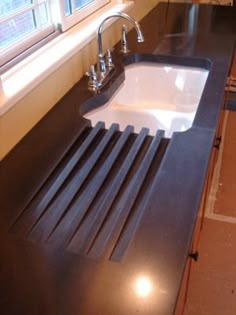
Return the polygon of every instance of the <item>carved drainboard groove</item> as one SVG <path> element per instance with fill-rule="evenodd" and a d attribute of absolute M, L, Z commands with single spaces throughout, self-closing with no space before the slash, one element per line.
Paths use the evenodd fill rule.
<path fill-rule="evenodd" d="M 133 126 L 128 126 L 121 132 L 118 124 L 112 124 L 107 131 L 101 121 L 95 127 L 91 127 L 85 137 L 80 135 L 78 141 L 56 168 L 31 201 L 21 212 L 14 224 L 10 228 L 10 232 L 33 242 L 50 244 L 72 252 L 94 258 L 106 258 L 116 262 L 121 260 L 141 220 L 153 181 L 166 150 L 169 140 L 164 138 L 163 130 L 158 130 L 155 136 L 149 136 L 147 128 L 141 129 L 140 133 L 135 134 Z"/>

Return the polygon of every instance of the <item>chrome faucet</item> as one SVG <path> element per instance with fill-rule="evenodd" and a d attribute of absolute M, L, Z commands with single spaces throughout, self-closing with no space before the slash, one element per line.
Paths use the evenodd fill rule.
<path fill-rule="evenodd" d="M 103 52 L 102 37 L 102 31 L 104 23 L 111 18 L 116 17 L 125 19 L 129 21 L 135 27 L 137 35 L 137 42 L 143 42 L 144 40 L 143 34 L 140 27 L 139 23 L 132 17 L 127 14 L 117 12 L 119 13 L 114 13 L 104 19 L 99 26 L 97 31 L 98 47 L 98 51 L 97 72 L 92 64 L 91 68 L 90 66 L 90 71 L 88 72 L 89 80 L 88 84 L 90 89 L 97 91 L 108 82 L 108 75 L 110 74 L 114 67 L 112 60 L 111 51 L 109 48 L 107 52 L 106 59 Z M 123 25 L 123 32 L 127 31 Z M 123 35 L 126 36 L 126 34 Z"/>
<path fill-rule="evenodd" d="M 123 18 L 127 20 L 132 24 L 133 24 L 136 30 L 137 36 L 137 40 L 138 42 L 142 42 L 145 40 L 144 39 L 139 23 L 132 17 L 127 14 L 123 13 L 114 13 L 103 20 L 100 25 L 97 32 L 98 40 L 98 71 L 102 73 L 106 72 L 106 67 L 105 60 L 103 52 L 102 39 L 102 28 L 104 23 L 111 18 L 116 17 L 118 17 Z"/>

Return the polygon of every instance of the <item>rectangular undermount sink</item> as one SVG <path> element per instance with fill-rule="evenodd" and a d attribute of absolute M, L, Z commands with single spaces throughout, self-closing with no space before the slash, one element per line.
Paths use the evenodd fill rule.
<path fill-rule="evenodd" d="M 104 105 L 86 114 L 85 117 L 91 120 L 93 126 L 99 121 L 104 121 L 108 128 L 113 122 L 120 123 L 120 129 L 124 130 L 127 125 L 133 125 L 135 128 L 135 132 L 139 132 L 142 127 L 148 127 L 151 135 L 154 135 L 158 129 L 164 129 L 166 138 L 170 138 L 175 131 L 185 131 L 191 127 L 199 104 L 208 75 L 209 71 L 203 68 L 190 67 L 177 65 L 163 64 L 151 62 L 140 62 L 125 67 L 125 80 L 123 84 L 108 102 Z"/>

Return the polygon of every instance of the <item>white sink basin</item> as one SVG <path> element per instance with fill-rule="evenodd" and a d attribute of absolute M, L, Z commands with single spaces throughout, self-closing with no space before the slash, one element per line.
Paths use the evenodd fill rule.
<path fill-rule="evenodd" d="M 154 135 L 158 129 L 166 130 L 165 135 L 169 139 L 174 131 L 185 131 L 191 127 L 196 113 L 209 71 L 201 68 L 188 67 L 175 65 L 167 65 L 163 64 L 142 62 L 130 65 L 125 68 L 125 80 L 123 84 L 113 97 L 103 106 L 85 115 L 86 118 L 90 119 L 93 126 L 99 121 L 105 121 L 106 127 L 108 127 L 114 122 L 120 123 L 120 130 L 124 130 L 127 125 L 133 125 L 135 128 L 135 132 L 139 132 L 142 127 L 148 127 L 151 135 Z"/>

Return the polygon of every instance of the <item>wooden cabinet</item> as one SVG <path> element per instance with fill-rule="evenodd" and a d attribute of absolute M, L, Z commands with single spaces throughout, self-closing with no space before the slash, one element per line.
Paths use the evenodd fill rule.
<path fill-rule="evenodd" d="M 227 104 L 228 96 L 228 92 L 225 92 L 225 95 L 219 119 L 217 128 L 215 134 L 215 139 L 212 148 L 212 150 L 208 166 L 207 176 L 206 177 L 202 196 L 197 218 L 196 222 L 188 259 L 187 259 L 182 281 L 181 287 L 179 293 L 178 299 L 175 310 L 175 315 L 184 315 L 184 310 L 188 295 L 188 289 L 191 272 L 191 267 L 195 262 L 198 258 L 198 247 L 200 238 L 201 230 L 202 230 L 207 202 L 211 187 L 214 170 L 219 154 L 219 150 L 222 138 L 223 127 L 225 116 L 225 109 Z M 230 71 L 230 75 L 236 77 L 236 51 L 235 49 L 234 57 Z"/>
<path fill-rule="evenodd" d="M 186 302 L 188 294 L 188 288 L 190 277 L 191 271 L 191 267 L 193 263 L 198 260 L 198 249 L 200 238 L 201 231 L 203 227 L 205 213 L 207 201 L 210 191 L 215 165 L 217 161 L 219 151 L 219 147 L 221 142 L 221 136 L 224 117 L 224 108 L 222 108 L 221 114 L 219 120 L 218 127 L 216 131 L 214 144 L 213 145 L 208 167 L 207 175 L 205 181 L 203 192 L 195 226 L 194 232 L 188 258 L 186 264 L 181 286 L 178 299 L 175 310 L 175 315 L 183 315 Z"/>
<path fill-rule="evenodd" d="M 208 173 L 206 179 L 199 209 L 197 219 L 195 226 L 192 242 L 189 253 L 189 256 L 187 260 L 181 286 L 179 293 L 178 299 L 175 310 L 175 315 L 183 315 L 188 293 L 188 288 L 192 264 L 198 259 L 198 248 L 200 237 L 201 229 L 202 231 L 205 210 L 207 198 L 209 183 L 210 169 L 208 169 Z"/>
<path fill-rule="evenodd" d="M 175 308 L 175 312 L 174 315 L 182 315 L 184 314 L 184 310 L 187 299 L 188 289 L 189 282 L 191 269 L 192 259 L 189 257 L 187 260 L 183 277 L 180 291 L 179 292 L 178 300 Z"/>
<path fill-rule="evenodd" d="M 236 48 L 234 52 L 234 57 L 232 63 L 230 73 L 232 76 L 236 77 Z"/>

